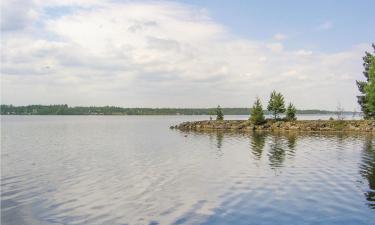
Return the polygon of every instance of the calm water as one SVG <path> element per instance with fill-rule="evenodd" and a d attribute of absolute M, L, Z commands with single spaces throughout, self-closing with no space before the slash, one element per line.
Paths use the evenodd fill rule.
<path fill-rule="evenodd" d="M 186 133 L 168 129 L 169 125 L 184 121 L 207 117 L 176 116 L 4 116 L 1 120 L 2 124 L 1 141 L 1 216 L 2 224 L 202 224 L 375 224 L 375 138 L 369 135 L 271 134 Z"/>

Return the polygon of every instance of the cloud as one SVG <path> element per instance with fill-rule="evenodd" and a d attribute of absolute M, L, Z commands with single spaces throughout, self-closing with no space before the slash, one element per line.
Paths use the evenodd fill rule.
<path fill-rule="evenodd" d="M 325 21 L 318 25 L 315 29 L 315 30 L 319 31 L 328 30 L 332 29 L 334 25 L 332 21 L 326 20 L 328 21 Z"/>
<path fill-rule="evenodd" d="M 313 55 L 313 52 L 308 50 L 301 49 L 301 50 L 296 51 L 295 54 L 301 56 L 309 56 Z"/>
<path fill-rule="evenodd" d="M 4 31 L 20 30 L 25 29 L 31 26 L 34 21 L 38 18 L 38 13 L 33 2 L 29 1 L 15 0 L 11 1 L 1 1 L 1 30 Z"/>
<path fill-rule="evenodd" d="M 289 37 L 287 35 L 280 33 L 276 33 L 278 34 L 275 34 L 273 38 L 278 41 L 281 41 L 286 39 Z"/>
<path fill-rule="evenodd" d="M 276 52 L 282 52 L 284 48 L 284 46 L 280 43 L 269 43 L 271 44 L 267 44 L 267 46 L 271 51 Z"/>
<path fill-rule="evenodd" d="M 104 105 L 168 107 L 207 107 L 219 104 L 226 106 L 249 106 L 255 96 L 260 96 L 265 102 L 271 90 L 276 89 L 284 93 L 288 101 L 292 101 L 300 108 L 335 108 L 339 99 L 349 110 L 356 106 L 356 94 L 355 79 L 361 79 L 361 59 L 365 46 L 356 46 L 343 52 L 333 53 L 313 52 L 306 50 L 291 51 L 279 42 L 257 41 L 251 39 L 237 38 L 224 26 L 211 19 L 206 11 L 188 5 L 169 2 L 140 2 L 110 3 L 102 1 L 37 1 L 28 10 L 39 12 L 38 17 L 32 18 L 22 26 L 8 26 L 9 31 L 4 32 L 2 43 L 2 99 L 3 103 L 21 104 L 44 103 L 67 103 L 73 105 Z M 45 16 L 45 11 L 53 7 L 58 10 L 63 5 L 73 7 L 73 10 L 59 16 Z M 21 31 L 20 27 L 32 27 L 28 32 Z"/>

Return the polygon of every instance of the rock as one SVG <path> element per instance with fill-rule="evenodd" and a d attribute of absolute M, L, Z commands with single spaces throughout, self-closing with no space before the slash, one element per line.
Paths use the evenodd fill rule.
<path fill-rule="evenodd" d="M 331 121 L 327 120 L 303 121 L 277 121 L 269 120 L 265 123 L 260 125 L 254 125 L 249 121 L 239 120 L 217 121 L 212 121 L 204 121 L 184 122 L 178 125 L 170 126 L 170 129 L 191 130 L 197 130 L 201 131 L 208 130 L 248 131 L 254 130 L 275 131 L 288 131 L 292 130 L 307 131 L 358 131 L 375 132 L 375 121 L 358 120 L 354 121 L 336 120 Z"/>
<path fill-rule="evenodd" d="M 301 129 L 297 126 L 291 126 L 290 129 L 293 130 L 298 130 Z"/>

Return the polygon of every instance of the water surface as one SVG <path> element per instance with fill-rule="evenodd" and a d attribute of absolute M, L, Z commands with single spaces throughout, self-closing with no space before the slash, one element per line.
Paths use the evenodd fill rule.
<path fill-rule="evenodd" d="M 168 129 L 169 125 L 195 119 L 207 119 L 206 116 L 3 116 L 1 120 L 2 129 L 1 136 L 1 224 L 238 224 L 375 224 L 375 138 L 365 134 L 332 134 L 296 133 L 282 134 L 259 133 L 251 134 L 182 132 Z"/>

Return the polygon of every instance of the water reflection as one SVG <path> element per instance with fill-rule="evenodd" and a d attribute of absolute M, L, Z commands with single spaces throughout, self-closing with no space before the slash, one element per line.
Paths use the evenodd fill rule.
<path fill-rule="evenodd" d="M 270 134 L 263 132 L 254 132 L 250 135 L 251 145 L 251 151 L 254 159 L 259 160 L 261 159 L 263 152 L 266 146 L 266 141 L 268 137 L 269 139 L 268 146 L 268 150 L 267 155 L 268 153 L 269 164 L 272 169 L 282 167 L 283 161 L 284 163 L 286 153 L 288 152 L 288 155 L 294 156 L 297 143 L 297 135 L 299 134 L 293 133 L 288 133 Z"/>
<path fill-rule="evenodd" d="M 215 146 L 218 156 L 221 156 L 225 153 L 222 151 L 223 145 L 226 141 L 231 141 L 234 139 L 250 139 L 250 149 L 252 157 L 256 160 L 260 160 L 265 153 L 268 157 L 268 163 L 271 169 L 274 169 L 282 167 L 287 155 L 293 157 L 295 154 L 297 143 L 298 137 L 304 134 L 290 132 L 280 133 L 258 132 L 253 132 L 249 134 L 239 133 L 234 132 L 214 131 L 191 131 L 182 133 L 194 133 L 194 135 L 201 135 L 203 136 L 208 135 L 209 139 L 211 143 L 216 139 Z M 340 136 L 341 139 L 346 136 Z"/>
<path fill-rule="evenodd" d="M 223 153 L 222 148 L 224 136 L 224 133 L 219 131 L 220 132 L 216 132 L 216 149 L 217 149 L 216 153 L 217 157 L 222 157 Z"/>
<path fill-rule="evenodd" d="M 261 160 L 262 153 L 265 146 L 265 144 L 267 136 L 265 133 L 254 132 L 250 137 L 251 139 L 251 143 L 252 153 L 255 159 L 259 160 L 260 158 Z"/>
<path fill-rule="evenodd" d="M 281 169 L 286 159 L 286 155 L 293 157 L 295 157 L 298 139 L 311 141 L 311 138 L 325 140 L 336 144 L 338 149 L 345 149 L 346 145 L 354 140 L 360 140 L 363 138 L 363 134 L 340 133 L 329 133 L 325 134 L 319 133 L 295 133 L 291 132 L 281 133 L 253 132 L 250 135 L 238 134 L 232 132 L 228 133 L 214 131 L 216 132 L 208 132 L 210 138 L 216 137 L 216 147 L 219 151 L 220 155 L 224 154 L 222 150 L 223 144 L 225 138 L 229 139 L 234 137 L 239 138 L 249 138 L 252 158 L 259 162 L 266 151 L 268 158 L 268 164 L 271 169 Z M 364 193 L 367 203 L 370 208 L 375 209 L 375 153 L 374 140 L 372 135 L 367 135 L 364 141 L 360 167 L 360 174 L 368 184 L 368 187 Z M 200 132 L 197 134 L 205 135 L 207 132 Z"/>
<path fill-rule="evenodd" d="M 224 133 L 222 132 L 216 132 L 217 149 L 218 149 L 220 150 L 222 146 L 224 135 Z"/>
<path fill-rule="evenodd" d="M 364 192 L 367 202 L 368 200 L 368 206 L 373 209 L 375 209 L 375 150 L 373 141 L 369 136 L 365 141 L 362 154 L 362 161 L 360 167 L 360 174 L 367 180 L 368 184 L 368 190 Z"/>
<path fill-rule="evenodd" d="M 287 145 L 291 153 L 294 155 L 295 150 L 297 142 L 297 134 L 295 133 L 289 133 L 291 134 L 287 135 L 287 139 L 288 143 Z"/>
<path fill-rule="evenodd" d="M 282 137 L 277 135 L 273 135 L 275 136 L 272 136 L 271 141 L 269 145 L 269 153 L 268 151 L 269 164 L 272 169 L 275 169 L 281 167 L 285 159 L 285 150 L 283 144 L 284 144 L 283 141 Z"/>
<path fill-rule="evenodd" d="M 262 212 L 267 212 L 267 210 L 262 211 L 250 204 L 246 205 L 245 200 L 250 201 L 255 198 L 253 192 L 262 195 L 261 199 L 266 199 L 269 195 L 274 200 L 272 204 L 264 204 L 270 211 L 279 210 L 289 204 L 291 208 L 302 204 L 305 209 L 297 210 L 293 216 L 283 218 L 280 223 L 285 224 L 294 224 L 296 214 L 300 215 L 304 214 L 311 201 L 322 208 L 310 209 L 308 214 L 314 213 L 317 219 L 311 221 L 307 220 L 306 224 L 324 224 L 321 215 L 331 216 L 329 212 L 336 210 L 345 209 L 341 217 L 348 217 L 352 224 L 372 224 L 372 220 L 365 216 L 352 219 L 364 212 L 357 209 L 362 207 L 372 212 L 375 207 L 375 146 L 373 137 L 370 135 L 365 138 L 366 134 L 336 133 L 295 133 L 291 132 L 279 133 L 255 132 L 248 134 L 243 134 L 216 132 L 216 147 L 222 151 L 225 158 L 229 159 L 234 152 L 228 152 L 229 146 L 237 146 L 241 148 L 240 144 L 246 139 L 249 144 L 249 159 L 255 163 L 255 168 L 248 164 L 250 173 L 253 178 L 259 174 L 277 176 L 277 178 L 269 177 L 263 181 L 261 178 L 253 180 L 247 184 L 243 181 L 233 184 L 238 185 L 242 188 L 263 187 L 252 192 L 234 193 L 232 188 L 225 196 L 232 196 L 225 199 L 224 203 L 216 207 L 213 214 L 205 219 L 205 222 L 198 224 L 236 224 L 236 218 L 244 218 L 243 224 L 246 224 L 245 219 L 262 217 Z M 357 158 L 359 152 L 355 150 L 363 146 L 360 158 L 360 177 L 365 188 L 364 194 L 357 189 L 350 186 L 350 180 L 354 180 L 358 180 L 358 173 L 353 179 L 351 171 L 357 171 L 358 163 L 353 163 Z M 344 224 L 347 220 L 338 218 L 333 220 L 328 224 Z M 271 215 L 270 217 L 265 213 L 268 220 L 277 216 Z M 311 190 L 321 190 L 312 194 Z M 239 212 L 247 212 L 246 217 Z M 252 214 L 253 210 L 258 213 Z M 259 184 L 263 182 L 267 185 Z M 274 221 L 275 225 L 279 221 Z M 299 154 L 298 159 L 295 155 Z"/>

